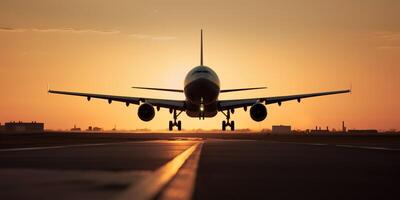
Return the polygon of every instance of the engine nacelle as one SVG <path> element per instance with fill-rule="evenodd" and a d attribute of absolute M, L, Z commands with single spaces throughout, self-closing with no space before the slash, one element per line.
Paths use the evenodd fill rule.
<path fill-rule="evenodd" d="M 253 120 L 259 122 L 264 120 L 267 116 L 267 110 L 265 106 L 264 105 L 260 103 L 255 103 L 257 104 L 252 105 L 250 109 L 250 115 Z"/>
<path fill-rule="evenodd" d="M 149 103 L 145 103 L 141 105 L 140 105 L 138 109 L 138 115 L 141 120 L 147 122 L 153 119 L 155 115 L 155 111 L 154 107 L 150 104 Z"/>

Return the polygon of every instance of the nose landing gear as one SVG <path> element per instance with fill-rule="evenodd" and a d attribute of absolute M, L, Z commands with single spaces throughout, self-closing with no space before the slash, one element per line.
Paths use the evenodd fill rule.
<path fill-rule="evenodd" d="M 180 131 L 181 131 L 182 126 L 181 126 L 182 124 L 180 120 L 178 122 L 177 120 L 178 116 L 184 111 L 181 111 L 177 114 L 176 110 L 174 108 L 173 113 L 173 119 L 174 117 L 173 121 L 169 121 L 169 131 L 172 131 L 174 126 L 176 126 L 179 132 Z M 172 111 L 173 110 L 169 111 L 172 112 Z"/>
<path fill-rule="evenodd" d="M 227 120 L 226 121 L 222 121 L 222 130 L 225 131 L 226 131 L 226 127 L 228 126 L 232 129 L 230 130 L 233 131 L 235 130 L 235 123 L 234 121 L 230 121 L 230 115 L 231 111 L 229 110 L 227 110 L 227 113 L 224 113 L 222 110 L 221 112 L 225 115 Z"/>

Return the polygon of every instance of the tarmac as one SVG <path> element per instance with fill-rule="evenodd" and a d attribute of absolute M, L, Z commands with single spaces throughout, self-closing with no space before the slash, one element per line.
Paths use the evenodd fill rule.
<path fill-rule="evenodd" d="M 29 134 L 21 135 L 1 134 L 0 141 L 0 198 L 5 199 L 400 199 L 400 192 L 398 188 L 400 175 L 400 135 L 366 135 L 286 136 L 246 133 L 227 133 L 223 134 L 213 133 L 188 133 L 184 134 L 148 133 L 136 134 L 110 133 L 106 134 L 54 133 Z"/>

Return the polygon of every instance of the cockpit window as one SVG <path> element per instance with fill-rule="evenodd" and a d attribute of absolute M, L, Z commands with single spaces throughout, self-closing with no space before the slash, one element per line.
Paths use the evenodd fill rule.
<path fill-rule="evenodd" d="M 211 73 L 207 70 L 197 70 L 193 72 L 193 74 L 202 73 L 210 74 Z"/>

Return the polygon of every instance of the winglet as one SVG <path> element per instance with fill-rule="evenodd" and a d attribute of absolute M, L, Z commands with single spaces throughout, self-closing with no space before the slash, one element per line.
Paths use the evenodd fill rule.
<path fill-rule="evenodd" d="M 350 85 L 350 94 L 352 94 L 352 82 Z"/>
<path fill-rule="evenodd" d="M 200 65 L 203 66 L 203 31 L 201 28 L 201 40 L 200 49 L 201 47 L 200 52 Z"/>

